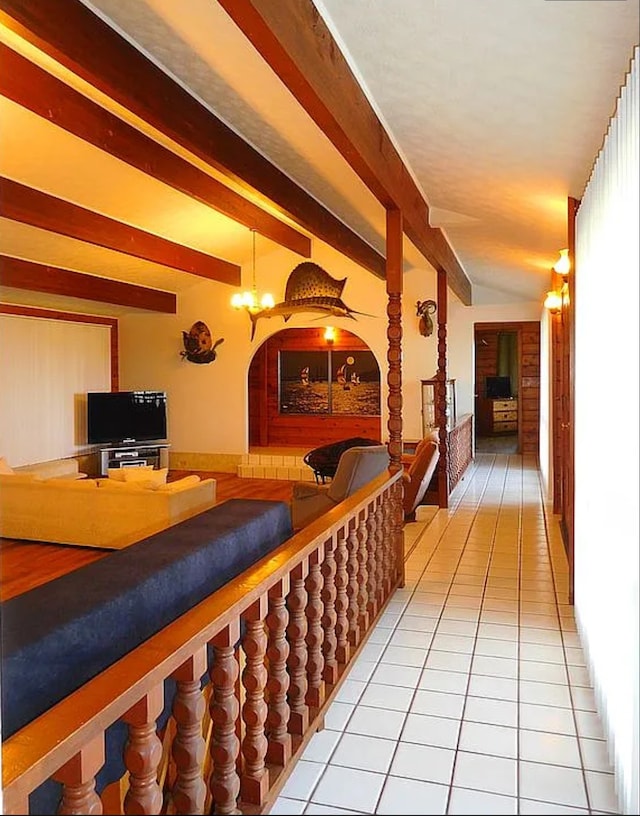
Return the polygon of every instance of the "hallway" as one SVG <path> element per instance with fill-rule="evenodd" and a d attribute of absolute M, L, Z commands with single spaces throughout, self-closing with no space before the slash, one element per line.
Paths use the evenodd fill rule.
<path fill-rule="evenodd" d="M 450 509 L 439 511 L 431 522 L 418 522 L 405 526 L 407 560 L 406 587 L 396 592 L 327 713 L 324 730 L 314 736 L 270 813 L 277 814 L 581 814 L 618 812 L 607 750 L 574 621 L 573 608 L 567 604 L 567 565 L 557 524 L 542 501 L 538 471 L 533 458 L 480 453 L 452 495 Z"/>

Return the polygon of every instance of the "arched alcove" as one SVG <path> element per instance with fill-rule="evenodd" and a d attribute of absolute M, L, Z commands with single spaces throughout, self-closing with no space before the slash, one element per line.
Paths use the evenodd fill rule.
<path fill-rule="evenodd" d="M 319 445 L 357 436 L 381 440 L 381 376 L 379 364 L 369 346 L 353 333 L 344 329 L 335 329 L 335 340 L 330 344 L 325 338 L 325 326 L 314 328 L 298 328 L 284 329 L 266 339 L 255 353 L 248 372 L 248 418 L 250 447 L 279 447 L 312 448 Z"/>

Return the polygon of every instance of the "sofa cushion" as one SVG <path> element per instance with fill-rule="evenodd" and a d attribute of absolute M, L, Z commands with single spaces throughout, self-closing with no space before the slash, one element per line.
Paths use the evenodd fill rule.
<path fill-rule="evenodd" d="M 13 474 L 15 471 L 9 465 L 4 457 L 0 457 L 0 474 Z"/>
<path fill-rule="evenodd" d="M 196 474 L 191 474 L 175 481 L 164 484 L 153 486 L 159 492 L 167 492 L 172 493 L 180 491 L 198 484 L 201 480 L 200 476 Z"/>
<path fill-rule="evenodd" d="M 32 473 L 21 473 L 13 472 L 11 473 L 0 473 L 0 484 L 14 484 L 35 482 L 39 482 L 43 480 L 37 479 Z"/>

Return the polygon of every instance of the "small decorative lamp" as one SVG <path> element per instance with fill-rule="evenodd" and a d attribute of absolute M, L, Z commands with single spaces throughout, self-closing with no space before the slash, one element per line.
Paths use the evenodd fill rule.
<path fill-rule="evenodd" d="M 333 345 L 335 338 L 335 328 L 331 326 L 327 326 L 325 330 L 324 337 L 326 341 L 329 345 Z"/>
<path fill-rule="evenodd" d="M 568 253 L 568 249 L 561 249 L 560 252 L 560 256 L 558 260 L 553 267 L 554 271 L 559 274 L 565 276 L 570 272 L 571 265 Z"/>
<path fill-rule="evenodd" d="M 561 311 L 562 307 L 562 294 L 556 291 L 552 290 L 547 293 L 546 298 L 544 302 L 544 307 L 548 309 L 549 312 L 553 314 L 557 314 Z"/>

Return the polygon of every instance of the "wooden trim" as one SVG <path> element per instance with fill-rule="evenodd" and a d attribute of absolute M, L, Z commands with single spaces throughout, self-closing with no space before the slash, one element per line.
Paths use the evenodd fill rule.
<path fill-rule="evenodd" d="M 45 319 L 62 320 L 70 322 L 84 323 L 109 326 L 110 332 L 110 351 L 111 391 L 119 391 L 119 361 L 118 324 L 117 319 L 107 317 L 73 313 L 11 304 L 0 303 L 0 314 L 5 314 Z"/>
<path fill-rule="evenodd" d="M 172 152 L 124 121 L 1 43 L 0 59 L 3 69 L 0 73 L 0 93 L 13 101 L 91 144 L 150 176 L 195 199 L 230 218 L 253 229 L 284 247 L 305 257 L 311 257 L 311 243 L 309 238 L 273 216 L 187 161 Z"/>
<path fill-rule="evenodd" d="M 126 306 L 174 315 L 177 311 L 175 294 L 100 277 L 6 256 L 0 254 L 0 284 L 9 287 Z"/>
<path fill-rule="evenodd" d="M 237 286 L 241 283 L 241 270 L 240 266 L 139 229 L 4 177 L 0 177 L 0 215 L 10 219 L 139 258 L 157 263 L 209 279 Z"/>
<path fill-rule="evenodd" d="M 404 216 L 406 233 L 433 267 L 446 270 L 450 286 L 465 305 L 471 305 L 471 284 L 441 230 L 429 226 L 429 212 L 427 204 L 344 57 L 325 22 L 311 0 L 229 0 L 218 1 L 282 81 L 385 208 L 398 208 Z"/>
<path fill-rule="evenodd" d="M 65 25 L 59 25 L 59 0 L 3 0 L 0 21 L 10 29 L 216 169 L 265 202 L 273 205 L 290 219 L 378 277 L 384 278 L 385 260 L 383 256 L 245 141 L 115 30 L 96 15 L 79 0 L 65 0 Z"/>

